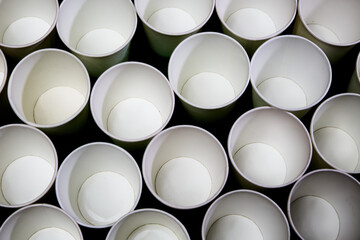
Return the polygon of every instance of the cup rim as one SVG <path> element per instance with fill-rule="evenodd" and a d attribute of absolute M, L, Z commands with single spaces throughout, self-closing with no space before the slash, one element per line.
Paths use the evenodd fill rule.
<path fill-rule="evenodd" d="M 332 81 L 332 69 L 331 64 L 327 56 L 321 48 L 311 41 L 301 36 L 297 35 L 279 35 L 281 36 L 276 36 L 266 41 L 261 45 L 256 50 L 252 58 L 252 60 L 250 64 L 250 80 L 252 88 L 261 99 L 263 101 L 268 105 L 285 111 L 296 112 L 305 111 L 309 110 L 323 100 L 323 99 L 327 94 L 329 91 Z M 266 46 L 274 41 L 279 41 L 284 38 L 293 39 L 298 39 L 301 41 L 307 42 L 307 44 L 311 45 L 311 47 L 315 48 L 323 57 L 326 62 L 327 67 L 328 65 L 329 80 L 326 89 L 324 89 L 324 92 L 317 100 L 311 104 L 307 105 L 303 107 L 291 108 L 282 107 L 272 103 L 260 92 L 255 84 L 253 79 L 252 76 L 254 60 L 261 52 L 263 47 Z"/>
<path fill-rule="evenodd" d="M 64 206 L 62 198 L 59 193 L 60 189 L 59 176 L 61 176 L 63 171 L 64 165 L 68 164 L 72 159 L 73 154 L 77 153 L 77 152 L 87 148 L 91 148 L 93 146 L 105 146 L 113 148 L 121 152 L 126 155 L 127 159 L 133 163 L 136 168 L 139 179 L 139 193 L 135 200 L 130 212 L 134 211 L 140 200 L 142 192 L 143 185 L 142 181 L 143 181 L 141 172 L 139 167 L 136 161 L 132 155 L 128 151 L 121 147 L 111 143 L 105 142 L 91 142 L 80 146 L 75 149 L 66 156 L 59 168 L 58 172 L 58 176 L 55 181 L 55 190 L 56 198 L 58 202 L 60 207 L 66 212 L 80 225 L 88 228 L 95 229 L 101 229 L 113 226 L 117 221 L 108 224 L 102 225 L 93 225 L 84 221 L 77 216 L 72 214 L 73 213 L 68 212 Z"/>
<path fill-rule="evenodd" d="M 194 33 L 200 31 L 203 26 L 208 22 L 213 13 L 215 6 L 215 0 L 209 0 L 213 3 L 212 4 L 210 11 L 205 19 L 199 24 L 195 27 L 189 30 L 177 33 L 173 33 L 160 30 L 156 28 L 149 24 L 147 20 L 143 17 L 145 16 L 140 15 L 138 9 L 138 2 L 141 0 L 134 0 L 134 4 L 136 11 L 137 15 L 140 19 L 143 24 L 150 29 L 155 32 L 160 34 L 169 36 L 173 37 L 182 36 L 186 36 Z"/>
<path fill-rule="evenodd" d="M 1 83 L 0 84 L 0 94 L 2 91 L 5 87 L 7 79 L 8 71 L 8 66 L 6 58 L 2 50 L 0 48 L 0 59 L 2 59 L 4 64 L 3 78 Z"/>
<path fill-rule="evenodd" d="M 73 218 L 67 213 L 62 209 L 54 205 L 53 205 L 46 203 L 36 203 L 34 204 L 28 205 L 21 208 L 13 212 L 3 223 L 0 227 L 0 233 L 1 231 L 11 219 L 22 212 L 29 210 L 27 209 L 38 208 L 49 208 L 59 212 L 60 213 L 64 214 L 74 225 L 76 228 L 79 234 L 80 238 L 80 240 L 84 240 L 82 232 L 79 226 Z"/>
<path fill-rule="evenodd" d="M 26 202 L 21 204 L 11 205 L 12 204 L 7 205 L 0 203 L 0 207 L 11 208 L 19 208 L 30 205 L 36 202 L 46 195 L 52 187 L 57 177 L 57 176 L 59 165 L 58 155 L 55 146 L 51 140 L 45 133 L 38 129 L 32 126 L 26 124 L 20 123 L 12 123 L 14 124 L 9 124 L 1 126 L 0 127 L 0 133 L 3 129 L 14 128 L 21 128 L 28 129 L 37 133 L 41 135 L 48 143 L 52 149 L 52 150 L 54 157 L 54 172 L 50 182 L 49 183 L 42 193 L 32 200 Z"/>
<path fill-rule="evenodd" d="M 137 27 L 137 21 L 136 11 L 134 6 L 131 0 L 127 0 L 134 14 L 133 13 L 134 21 L 134 26 L 130 35 L 128 39 L 120 46 L 112 51 L 100 54 L 91 54 L 80 51 L 71 46 L 68 41 L 65 40 L 63 36 L 59 30 L 60 21 L 57 21 L 56 26 L 58 35 L 61 41 L 70 51 L 79 56 L 85 57 L 96 58 L 101 59 L 102 58 L 111 56 L 119 52 L 128 46 L 133 38 L 135 34 Z M 62 12 L 63 5 L 68 4 L 66 3 L 71 2 L 71 0 L 62 0 L 62 2 L 59 7 L 59 19 Z"/>
<path fill-rule="evenodd" d="M 219 140 L 211 133 L 205 129 L 194 125 L 189 125 L 185 124 L 183 125 L 176 125 L 168 128 L 162 131 L 150 141 L 145 150 L 143 156 L 142 161 L 142 165 L 141 170 L 142 168 L 143 179 L 147 188 L 156 199 L 163 204 L 174 209 L 184 210 L 195 209 L 203 206 L 214 200 L 218 196 L 225 186 L 228 178 L 229 170 L 229 166 L 228 161 L 227 154 L 224 149 Z M 170 132 L 182 128 L 186 128 L 191 129 L 202 132 L 206 134 L 216 142 L 219 146 L 221 150 L 224 155 L 225 171 L 224 181 L 216 192 L 209 198 L 205 201 L 201 203 L 189 206 L 185 206 L 173 204 L 168 202 L 158 195 L 154 188 L 151 188 L 151 179 L 148 179 L 147 176 L 146 171 L 144 171 L 145 167 L 145 160 L 147 157 L 150 148 L 159 137 Z"/>
<path fill-rule="evenodd" d="M 110 229 L 107 235 L 105 240 L 109 240 L 109 238 L 112 233 L 113 232 L 118 230 L 118 225 L 122 223 L 121 222 L 125 221 L 128 217 L 139 213 L 146 212 L 152 212 L 165 215 L 175 221 L 183 231 L 186 236 L 188 240 L 190 240 L 190 237 L 187 230 L 183 224 L 173 215 L 163 210 L 154 208 L 141 208 L 132 211 L 122 216 Z M 150 224 L 152 223 L 148 223 L 146 224 Z"/>
<path fill-rule="evenodd" d="M 316 153 L 320 156 L 322 161 L 323 161 L 327 164 L 334 169 L 350 174 L 359 174 L 360 170 L 354 171 L 343 169 L 337 166 L 328 160 L 323 154 L 318 147 L 315 140 L 314 131 L 315 118 L 316 118 L 319 112 L 324 106 L 330 102 L 336 101 L 336 100 L 340 98 L 353 97 L 358 98 L 360 102 L 360 94 L 354 93 L 346 92 L 344 93 L 340 93 L 332 96 L 326 99 L 318 106 L 313 115 L 310 121 L 310 126 L 309 130 L 312 143 L 314 149 L 315 149 Z"/>
<path fill-rule="evenodd" d="M 356 59 L 355 68 L 357 79 L 360 84 L 360 50 L 359 52 Z"/>
<path fill-rule="evenodd" d="M 217 198 L 208 208 L 203 218 L 201 229 L 201 231 L 202 239 L 206 239 L 205 226 L 205 219 L 208 219 L 211 211 L 215 208 L 218 203 L 229 196 L 234 195 L 245 193 L 248 193 L 259 196 L 266 200 L 267 200 L 267 202 L 274 206 L 281 214 L 285 223 L 286 223 L 286 227 L 288 234 L 288 239 L 290 239 L 290 227 L 289 222 L 284 212 L 276 202 L 266 195 L 260 192 L 254 190 L 248 189 L 236 189 L 238 190 L 233 190 L 229 192 L 225 193 Z"/>
<path fill-rule="evenodd" d="M 245 40 L 252 41 L 262 41 L 267 40 L 274 37 L 279 35 L 283 32 L 291 25 L 295 18 L 297 11 L 297 6 L 298 4 L 296 0 L 293 0 L 295 4 L 294 7 L 292 15 L 288 22 L 281 28 L 272 34 L 261 37 L 255 37 L 245 36 L 242 34 L 236 32 L 231 28 L 229 26 L 220 15 L 219 13 L 218 6 L 219 5 L 221 1 L 216 1 L 216 7 L 215 7 L 217 14 L 218 18 L 223 26 L 232 34 L 237 37 Z"/>
<path fill-rule="evenodd" d="M 250 60 L 248 55 L 246 51 L 242 45 L 237 41 L 231 37 L 225 34 L 217 32 L 208 31 L 194 34 L 188 37 L 178 44 L 172 53 L 169 60 L 168 65 L 168 73 L 170 85 L 172 89 L 178 98 L 183 102 L 197 109 L 206 110 L 215 110 L 224 108 L 229 106 L 237 101 L 244 93 L 248 87 L 250 80 Z M 234 98 L 227 102 L 219 105 L 206 107 L 207 106 L 201 106 L 195 103 L 193 103 L 181 95 L 178 90 L 177 87 L 173 86 L 172 76 L 171 71 L 172 73 L 171 67 L 172 69 L 175 54 L 181 50 L 185 44 L 195 38 L 206 37 L 208 36 L 216 36 L 222 38 L 226 41 L 228 41 L 237 46 L 237 47 L 243 54 L 246 60 L 248 72 L 246 81 L 242 90 Z"/>
<path fill-rule="evenodd" d="M 84 65 L 76 56 L 69 52 L 61 49 L 53 48 L 44 48 L 46 49 L 41 49 L 33 52 L 29 54 L 20 60 L 16 65 L 11 73 L 9 78 L 7 90 L 9 103 L 14 112 L 18 117 L 22 121 L 27 124 L 31 126 L 45 130 L 45 131 L 51 129 L 63 126 L 70 122 L 74 119 L 84 110 L 87 105 L 89 101 L 91 88 L 90 79 L 88 72 Z M 50 124 L 38 124 L 32 121 L 27 120 L 21 112 L 16 106 L 12 99 L 12 93 L 11 89 L 13 84 L 13 80 L 14 74 L 21 66 L 23 62 L 27 61 L 35 55 L 43 54 L 43 52 L 50 52 L 63 54 L 67 55 L 71 58 L 78 62 L 79 66 L 83 71 L 85 75 L 87 83 L 87 93 L 85 97 L 84 101 L 80 108 L 68 118 L 56 123 Z"/>
<path fill-rule="evenodd" d="M 240 176 L 253 185 L 262 189 L 280 189 L 291 185 L 295 182 L 302 177 L 309 167 L 311 160 L 313 149 L 310 136 L 308 131 L 302 121 L 298 118 L 292 113 L 268 106 L 263 106 L 261 107 L 253 108 L 242 114 L 233 124 L 230 130 L 227 141 L 227 149 L 230 161 L 232 165 L 236 171 L 236 174 L 240 174 Z M 258 111 L 270 111 L 279 112 L 280 114 L 287 115 L 289 120 L 297 122 L 299 126 L 303 129 L 306 135 L 308 140 L 309 150 L 309 154 L 307 162 L 304 168 L 297 177 L 290 181 L 279 185 L 267 185 L 259 183 L 251 179 L 239 169 L 231 153 L 231 140 L 233 137 L 233 133 L 236 126 L 243 118 Z"/>

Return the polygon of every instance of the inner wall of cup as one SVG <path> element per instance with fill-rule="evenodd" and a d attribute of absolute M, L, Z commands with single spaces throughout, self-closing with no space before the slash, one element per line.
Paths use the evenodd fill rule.
<path fill-rule="evenodd" d="M 33 205 L 33 206 L 22 209 L 10 216 L 8 220 L 0 232 L 0 239 L 2 234 L 12 237 L 3 239 L 7 239 L 28 240 L 32 235 L 41 230 L 54 227 L 64 230 L 73 236 L 77 240 L 81 240 L 82 236 L 81 232 L 77 225 L 66 215 L 59 209 L 56 208 L 49 205 Z"/>
<path fill-rule="evenodd" d="M 299 2 L 299 13 L 305 23 L 314 35 L 326 42 L 330 42 L 336 44 L 347 44 L 360 41 L 360 30 L 357 25 L 360 20 L 360 15 L 358 14 L 360 10 L 360 2 L 356 1 L 340 1 L 342 2 L 325 0 L 303 0 Z"/>
<path fill-rule="evenodd" d="M 69 155 L 59 171 L 58 176 L 57 190 L 58 190 L 57 196 L 60 200 L 64 209 L 80 221 L 84 223 L 89 224 L 80 211 L 78 203 L 78 194 L 84 182 L 90 177 L 97 173 L 104 172 L 112 172 L 117 173 L 126 178 L 134 190 L 135 198 L 135 204 L 141 193 L 141 186 L 139 172 L 136 165 L 134 163 L 126 154 L 118 149 L 114 146 L 102 144 L 96 144 L 92 145 L 88 145 L 76 150 Z"/>
<path fill-rule="evenodd" d="M 326 170 L 307 175 L 301 179 L 297 185 L 295 185 L 289 197 L 288 207 L 290 210 L 289 214 L 292 221 L 297 217 L 293 215 L 291 208 L 295 201 L 308 196 L 315 196 L 329 203 L 333 207 L 337 214 L 339 223 L 339 227 L 337 239 L 356 239 L 360 237 L 358 229 L 358 224 L 360 221 L 360 210 L 359 206 L 360 200 L 360 190 L 359 183 L 354 179 L 340 172 L 334 171 L 326 171 Z M 319 223 L 315 222 L 308 222 L 309 218 L 302 220 L 306 221 L 313 230 L 316 230 Z M 294 225 L 298 232 L 301 228 L 301 225 Z M 300 232 L 300 236 L 305 233 Z"/>
<path fill-rule="evenodd" d="M 275 204 L 263 196 L 254 192 L 242 191 L 235 191 L 220 198 L 210 206 L 208 211 L 205 216 L 202 229 L 206 236 L 214 223 L 223 217 L 234 215 L 245 217 L 254 222 L 260 229 L 264 239 L 275 240 L 282 240 L 288 239 L 289 233 L 288 224 L 286 218 Z"/>
<path fill-rule="evenodd" d="M 7 65 L 5 57 L 2 51 L 0 49 L 0 92 L 1 94 L 2 90 L 5 85 L 5 84 L 7 77 Z"/>
<path fill-rule="evenodd" d="M 249 79 L 249 60 L 245 51 L 238 43 L 220 34 L 203 34 L 201 35 L 196 35 L 186 40 L 180 44 L 171 57 L 169 65 L 169 79 L 175 91 L 178 95 L 182 95 L 182 91 L 189 79 L 200 73 L 214 73 L 218 74 L 227 80 L 233 88 L 235 98 L 241 94 L 247 86 Z M 204 90 L 200 89 L 199 92 Z"/>
<path fill-rule="evenodd" d="M 12 126 L 3 126 L 0 130 L 0 176 L 4 176 L 3 175 L 6 169 L 13 161 L 21 157 L 28 156 L 36 156 L 41 158 L 47 161 L 54 169 L 54 174 L 56 173 L 57 165 L 57 157 L 52 145 L 45 137 L 34 129 L 24 126 L 14 125 Z M 2 178 L 0 178 L 0 188 L 1 192 L 0 197 L 0 204 L 9 205 L 9 204 L 5 199 L 2 193 Z"/>
<path fill-rule="evenodd" d="M 3 38 L 4 34 L 10 25 L 16 21 L 22 18 L 28 17 L 32 17 L 40 19 L 49 24 L 49 30 L 54 23 L 55 25 L 55 21 L 57 14 L 58 3 L 54 0 L 40 0 L 32 1 L 31 4 L 24 4 L 24 2 L 20 0 L 5 0 L 1 2 L 0 15 L 0 44 L 3 43 Z M 13 45 L 12 43 L 8 45 Z"/>
<path fill-rule="evenodd" d="M 229 143 L 231 158 L 233 159 L 236 153 L 244 147 L 254 143 L 260 143 L 265 144 L 277 150 L 282 157 L 286 168 L 283 184 L 289 183 L 298 177 L 303 173 L 307 166 L 311 156 L 311 146 L 309 137 L 304 127 L 290 115 L 280 110 L 266 107 L 256 111 L 249 112 L 238 120 L 232 128 L 229 138 Z M 257 182 L 257 184 L 268 186 L 268 182 Z M 241 173 L 243 170 L 237 166 Z"/>
<path fill-rule="evenodd" d="M 127 42 L 132 35 L 136 26 L 136 13 L 131 1 L 127 0 L 120 0 L 92 1 L 80 0 L 82 1 L 64 1 L 61 5 L 57 26 L 59 34 L 63 41 L 73 50 L 77 49 L 79 41 L 88 33 L 95 30 L 104 29 L 115 31 L 117 33 Z"/>
<path fill-rule="evenodd" d="M 331 83 L 331 66 L 325 55 L 322 51 L 309 41 L 300 37 L 285 36 L 283 37 L 276 37 L 260 46 L 252 58 L 250 73 L 253 86 L 257 87 L 267 80 L 279 77 L 287 80 L 298 86 L 303 92 L 305 96 L 306 106 L 312 105 L 318 101 L 323 97 Z M 285 89 L 278 89 L 279 93 L 288 91 Z M 266 99 L 270 102 L 271 102 L 271 99 Z"/>
<path fill-rule="evenodd" d="M 352 169 L 345 169 L 348 171 L 360 172 L 360 129 L 359 125 L 360 113 L 360 96 L 350 94 L 346 95 L 339 96 L 328 101 L 321 105 L 320 106 L 313 119 L 311 124 L 313 126 L 311 134 L 315 136 L 316 131 L 327 128 L 334 128 L 342 131 L 348 135 L 353 141 L 357 147 L 357 162 L 356 166 Z M 322 153 L 326 160 L 336 166 L 342 169 L 345 167 L 343 166 L 339 166 L 338 163 L 331 162 L 331 159 L 326 158 L 326 153 L 319 151 Z M 337 146 L 340 152 L 344 146 L 339 141 L 338 145 L 334 146 L 336 148 Z M 339 161 L 341 162 L 345 160 L 343 155 Z M 315 145 L 319 145 L 315 137 Z M 351 158 L 356 157 L 354 156 L 350 156 Z"/>

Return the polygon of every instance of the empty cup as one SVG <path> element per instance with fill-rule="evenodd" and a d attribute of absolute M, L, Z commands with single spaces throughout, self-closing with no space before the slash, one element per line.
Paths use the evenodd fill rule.
<path fill-rule="evenodd" d="M 359 123 L 360 113 L 360 95 L 355 93 L 342 93 L 331 97 L 322 102 L 313 114 L 310 125 L 310 132 L 314 148 L 314 153 L 313 160 L 314 166 L 321 168 L 333 168 L 350 173 L 360 173 L 360 127 Z"/>
<path fill-rule="evenodd" d="M 83 238 L 81 230 L 75 221 L 61 209 L 55 206 L 47 204 L 36 204 L 21 208 L 8 217 L 2 225 L 0 229 L 0 239 L 5 240 L 31 240 L 50 239 L 57 240 L 55 239 L 68 240 L 83 240 Z"/>
<path fill-rule="evenodd" d="M 349 175 L 340 171 L 328 169 L 324 169 L 311 172 L 305 175 L 293 186 L 288 199 L 287 208 L 289 221 L 298 236 L 302 239 L 312 239 L 316 240 L 325 239 L 360 239 L 359 225 L 360 221 L 360 185 L 358 181 Z"/>
<path fill-rule="evenodd" d="M 17 64 L 10 76 L 8 86 L 8 96 L 10 104 L 13 110 L 20 119 L 27 124 L 34 126 L 48 133 L 60 134 L 69 133 L 79 129 L 86 121 L 88 114 L 88 102 L 90 95 L 90 80 L 86 69 L 79 59 L 70 53 L 59 49 L 42 49 L 28 55 Z"/>
<path fill-rule="evenodd" d="M 54 183 L 57 172 L 58 164 L 58 159 L 56 150 L 50 139 L 41 131 L 33 127 L 23 124 L 10 124 L 0 127 L 0 206 L 15 208 L 24 206 L 36 202 L 47 193 Z"/>
<path fill-rule="evenodd" d="M 161 210 L 155 209 L 139 209 L 127 214 L 120 219 L 110 230 L 105 240 L 121 240 L 125 239 L 129 240 L 144 239 L 154 239 L 161 240 L 159 239 L 176 240 L 191 240 L 185 228 L 181 222 L 172 215 L 168 213 Z"/>
<path fill-rule="evenodd" d="M 355 68 L 350 80 L 347 91 L 349 92 L 360 93 L 360 51 L 356 59 Z"/>
<path fill-rule="evenodd" d="M 137 24 L 137 17 L 135 8 L 131 0 L 95 0 L 91 1 L 83 0 L 78 1 L 68 0 L 64 0 L 60 6 L 59 18 L 57 24 L 57 29 L 59 36 L 62 41 L 84 64 L 88 70 L 90 75 L 97 77 L 108 68 L 118 63 L 128 59 L 129 47 L 136 30 Z"/>
<path fill-rule="evenodd" d="M 242 115 L 236 120 L 231 129 L 228 138 L 228 153 L 232 164 L 235 169 L 238 178 L 241 184 L 247 187 L 254 188 L 277 188 L 289 185 L 297 180 L 302 176 L 309 166 L 312 154 L 312 147 L 310 137 L 306 128 L 300 120 L 292 114 L 275 108 L 267 107 L 261 107 L 250 110 Z"/>
<path fill-rule="evenodd" d="M 55 38 L 55 28 L 58 16 L 59 8 L 59 4 L 57 0 L 38 0 L 25 3 L 21 0 L 2 0 L 0 8 L 0 49 L 2 49 L 6 55 L 14 59 L 18 60 L 30 53 L 41 48 L 51 47 L 52 42 Z"/>
<path fill-rule="evenodd" d="M 132 156 L 123 149 L 113 144 L 102 142 L 94 142 L 79 147 L 69 154 L 60 166 L 55 185 L 57 199 L 61 207 L 81 225 L 90 228 L 103 228 L 111 226 L 124 215 L 135 209 L 140 197 L 142 189 L 142 177 L 138 165 Z"/>
<path fill-rule="evenodd" d="M 357 26 L 360 21 L 360 15 L 358 14 L 360 10 L 360 2 L 351 0 L 340 1 L 326 0 L 298 0 L 298 13 L 294 27 L 294 33 L 305 37 L 317 44 L 327 55 L 331 62 L 334 63 L 342 59 L 347 52 L 360 42 L 360 28 Z"/>
<path fill-rule="evenodd" d="M 201 128 L 189 125 L 179 125 L 164 130 L 152 139 L 146 148 L 143 156 L 142 169 L 144 180 L 151 193 L 162 203 L 173 208 L 180 209 L 193 209 L 204 205 L 213 200 L 222 190 L 226 182 L 228 174 L 228 168 L 227 155 L 219 141 L 213 135 Z"/>
<path fill-rule="evenodd" d="M 244 239 L 261 240 L 265 239 L 272 240 L 290 240 L 290 229 L 287 219 L 285 215 L 276 203 L 266 196 L 258 192 L 250 190 L 235 190 L 221 196 L 211 204 L 206 213 L 203 220 L 201 232 L 203 240 L 216 240 L 221 239 L 225 240 Z"/>
<path fill-rule="evenodd" d="M 203 33 L 198 33 L 186 39 L 177 46 L 170 58 L 168 68 L 169 80 L 176 95 L 179 97 L 185 108 L 194 119 L 201 121 L 214 121 L 227 115 L 240 97 L 244 92 L 249 82 L 249 72 L 250 62 L 247 54 L 243 47 L 236 41 L 230 37 L 224 34 L 213 32 L 205 32 Z"/>
<path fill-rule="evenodd" d="M 200 31 L 212 15 L 215 3 L 215 0 L 199 0 L 195 1 L 189 0 L 171 0 L 167 1 L 157 0 L 135 0 L 134 3 L 138 15 L 142 22 L 146 36 L 153 50 L 162 57 L 169 57 L 174 49 L 181 41 L 195 33 Z"/>
<path fill-rule="evenodd" d="M 222 25 L 223 32 L 232 37 L 241 43 L 247 51 L 249 55 L 252 55 L 257 48 L 264 42 L 269 39 L 280 34 L 288 28 L 294 20 L 297 10 L 297 0 L 280 0 L 272 1 L 262 0 L 258 1 L 246 0 L 217 0 L 215 9 Z"/>
<path fill-rule="evenodd" d="M 144 148 L 150 139 L 161 131 L 168 123 L 173 113 L 175 101 L 174 94 L 166 77 L 157 69 L 147 64 L 138 62 L 125 62 L 117 65 L 109 69 L 100 76 L 93 87 L 90 102 L 91 112 L 94 119 L 99 128 L 106 134 L 111 137 L 115 143 L 129 149 L 137 149 Z"/>
<path fill-rule="evenodd" d="M 272 38 L 260 46 L 254 54 L 251 61 L 250 70 L 250 77 L 253 90 L 253 103 L 255 107 L 269 105 L 287 111 L 294 113 L 296 116 L 301 117 L 307 113 L 312 107 L 320 102 L 326 95 L 330 87 L 332 79 L 332 71 L 330 63 L 328 59 L 322 50 L 312 42 L 302 37 L 293 35 L 284 35 Z"/>
<path fill-rule="evenodd" d="M 0 48 L 0 93 L 1 95 L 6 83 L 8 70 L 7 63 L 5 56 L 1 50 Z M 1 102 L 0 104 L 1 106 Z"/>

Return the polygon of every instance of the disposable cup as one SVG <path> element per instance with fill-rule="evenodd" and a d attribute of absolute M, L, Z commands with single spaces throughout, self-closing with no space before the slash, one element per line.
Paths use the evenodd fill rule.
<path fill-rule="evenodd" d="M 350 80 L 347 91 L 349 92 L 360 93 L 360 51 L 356 59 L 355 68 Z"/>

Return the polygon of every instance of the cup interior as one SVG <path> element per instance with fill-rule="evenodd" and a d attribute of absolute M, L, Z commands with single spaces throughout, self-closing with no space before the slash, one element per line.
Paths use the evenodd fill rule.
<path fill-rule="evenodd" d="M 0 128 L 0 190 L 0 205 L 7 207 L 16 207 L 25 205 L 35 201 L 45 194 L 54 181 L 57 171 L 57 156 L 56 151 L 50 140 L 40 131 L 25 125 L 6 125 Z"/>
<path fill-rule="evenodd" d="M 7 77 L 7 62 L 5 56 L 1 50 L 0 51 L 0 93 L 1 93 L 5 85 Z"/>

